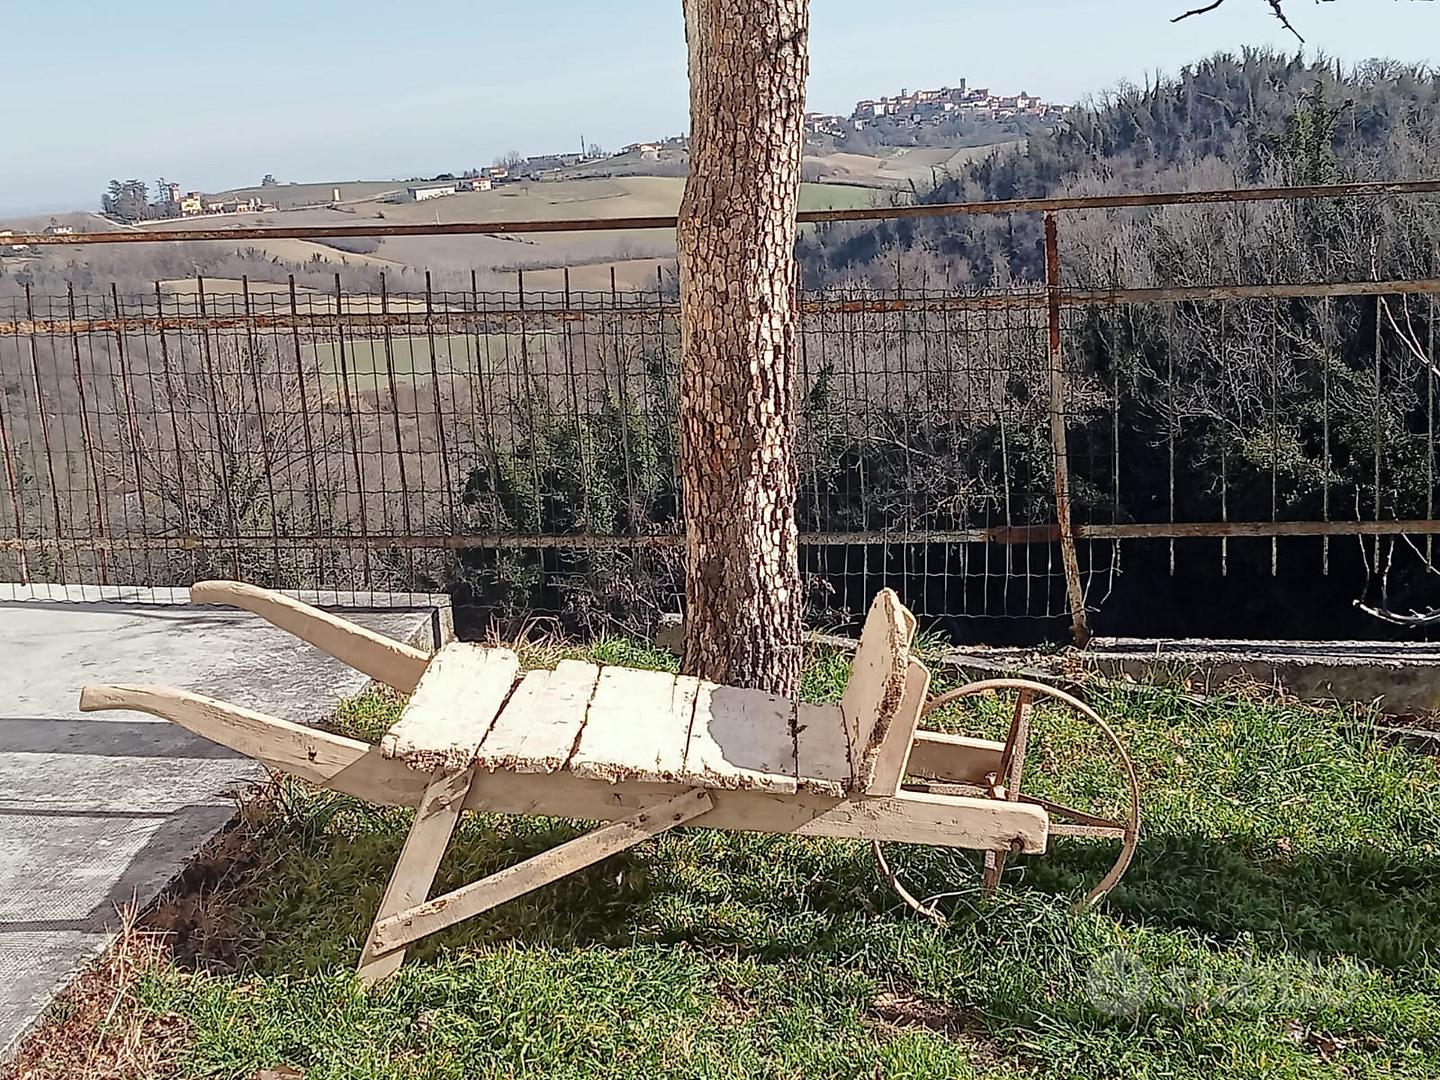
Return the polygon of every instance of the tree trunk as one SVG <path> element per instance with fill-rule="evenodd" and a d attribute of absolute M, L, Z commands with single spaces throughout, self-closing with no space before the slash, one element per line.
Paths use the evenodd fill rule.
<path fill-rule="evenodd" d="M 802 608 L 795 515 L 795 227 L 802 147 L 808 24 L 807 0 L 684 0 L 690 83 L 690 164 L 677 230 L 683 356 L 680 399 L 680 453 L 687 554 L 684 670 L 711 680 L 793 696 L 798 689 L 802 639 Z"/>

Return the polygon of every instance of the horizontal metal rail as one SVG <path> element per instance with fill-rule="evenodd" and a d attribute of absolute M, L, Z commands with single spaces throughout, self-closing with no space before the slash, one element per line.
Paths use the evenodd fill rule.
<path fill-rule="evenodd" d="M 803 224 L 815 224 L 950 216 L 1048 212 L 1324 198 L 1348 198 L 1416 194 L 1440 194 L 1440 180 L 1403 181 L 1065 197 L 918 204 L 799 212 L 796 219 Z M 674 229 L 677 219 L 674 215 L 587 219 L 316 226 L 246 226 L 200 229 L 147 229 L 135 226 L 122 230 L 65 234 L 19 233 L 3 238 L 10 246 L 66 246 L 99 244 L 448 235 L 500 235 L 534 233 Z"/>
<path fill-rule="evenodd" d="M 215 315 L 141 315 L 79 319 L 23 319 L 0 321 L 0 336 L 16 336 L 158 331 L 198 331 L 231 328 L 325 330 L 342 323 L 347 329 L 413 327 L 421 330 L 440 324 L 446 327 L 470 329 L 498 320 L 509 321 L 656 318 L 678 315 L 678 305 L 661 303 L 597 307 L 476 308 L 394 312 L 285 312 Z M 1400 279 L 1361 282 L 1180 286 L 1093 290 L 1083 289 L 1059 290 L 1060 305 L 1067 308 L 1209 301 L 1440 294 L 1440 279 Z M 800 312 L 810 315 L 880 313 L 906 311 L 928 312 L 1039 309 L 1047 307 L 1048 297 L 1042 289 L 1008 294 L 857 298 L 812 297 L 801 300 Z"/>
<path fill-rule="evenodd" d="M 342 549 L 515 550 L 619 550 L 635 548 L 674 548 L 684 541 L 677 533 L 638 535 L 608 534 L 527 534 L 505 533 L 453 535 L 370 534 L 193 536 L 153 537 L 128 536 L 32 537 L 0 539 L 0 551 L 154 551 L 220 549 L 255 550 L 327 547 Z M 1398 520 L 1235 522 L 1179 522 L 1124 524 L 1077 524 L 1072 528 L 1077 539 L 1100 540 L 1216 538 L 1269 538 L 1330 536 L 1440 535 L 1440 519 Z M 959 530 L 878 530 L 799 533 L 799 542 L 806 547 L 828 547 L 861 544 L 930 544 L 989 543 L 1006 546 L 1056 542 L 1060 537 L 1059 526 L 1052 523 Z"/>

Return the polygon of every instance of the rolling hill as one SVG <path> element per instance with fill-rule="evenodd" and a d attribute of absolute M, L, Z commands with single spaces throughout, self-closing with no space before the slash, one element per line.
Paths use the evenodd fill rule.
<path fill-rule="evenodd" d="M 317 257 L 351 266 L 408 267 L 423 270 L 526 270 L 538 287 L 559 287 L 563 267 L 570 267 L 573 288 L 608 289 L 612 264 L 620 288 L 648 287 L 654 283 L 657 269 L 674 259 L 674 230 L 626 229 L 565 233 L 382 237 L 372 251 L 340 251 L 320 241 L 285 239 L 243 242 L 283 262 L 303 262 Z M 685 185 L 682 177 L 627 176 L 523 182 L 416 203 L 388 203 L 374 196 L 339 208 L 319 206 L 203 219 L 206 228 L 429 223 L 579 219 L 610 219 L 674 215 Z M 804 184 L 801 193 L 801 209 L 861 207 L 892 198 L 871 188 L 840 184 Z M 150 223 L 141 227 L 159 232 L 196 226 L 194 219 Z M 338 182 L 303 186 L 318 191 L 340 187 L 343 193 L 357 185 Z"/>
<path fill-rule="evenodd" d="M 521 269 L 535 288 L 559 289 L 568 266 L 573 289 L 609 289 L 612 281 L 621 289 L 651 288 L 675 258 L 673 229 L 623 229 L 591 232 L 358 238 L 332 241 L 282 238 L 187 245 L 48 249 L 29 261 L 59 276 L 66 266 L 87 265 L 103 276 L 172 281 L 183 290 L 186 272 L 204 273 L 220 292 L 246 272 L 254 283 L 305 268 L 306 278 L 385 271 L 412 290 L 423 285 L 422 273 L 431 271 L 450 288 L 461 288 L 472 270 L 480 271 L 482 288 L 502 288 Z M 228 198 L 257 197 L 280 207 L 277 211 L 151 222 L 134 227 L 159 233 L 190 228 L 290 227 L 377 224 L 653 217 L 676 214 L 684 186 L 685 152 L 667 149 L 657 159 L 633 153 L 562 171 L 555 179 L 525 181 L 418 203 L 389 202 L 408 182 L 401 180 L 335 180 L 238 188 L 211 194 Z M 861 207 L 903 199 L 1011 144 L 973 148 L 879 148 L 874 154 L 834 153 L 806 154 L 806 175 L 821 181 L 802 184 L 799 203 L 803 210 Z M 86 231 L 122 228 L 95 213 L 58 215 L 61 221 Z M 42 228 L 47 218 L 0 223 L 21 231 Z"/>

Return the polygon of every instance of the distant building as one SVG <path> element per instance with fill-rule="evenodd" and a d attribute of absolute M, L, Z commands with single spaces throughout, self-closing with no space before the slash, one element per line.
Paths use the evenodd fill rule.
<path fill-rule="evenodd" d="M 454 181 L 406 186 L 406 202 L 418 202 L 456 194 L 456 185 Z"/>
<path fill-rule="evenodd" d="M 1038 117 L 1062 114 L 1066 109 L 1048 104 L 1038 97 L 1024 92 L 1013 95 L 999 96 L 992 94 L 988 88 L 969 88 L 966 80 L 960 79 L 958 85 L 912 91 L 903 87 L 897 96 L 858 101 L 848 121 L 855 130 L 862 130 L 866 123 L 885 117 L 892 118 L 895 123 L 912 126 L 942 123 L 950 113 L 973 119 L 988 118 L 992 119 L 1025 115 Z M 818 131 L 824 128 L 811 127 Z"/>
<path fill-rule="evenodd" d="M 75 229 L 71 226 L 63 225 L 52 219 L 43 231 L 44 235 L 54 236 L 65 235 L 72 235 Z"/>
<path fill-rule="evenodd" d="M 837 115 L 808 112 L 805 117 L 805 131 L 816 134 L 842 134 L 846 122 L 844 117 Z"/>
<path fill-rule="evenodd" d="M 12 257 L 30 254 L 31 248 L 27 245 L 16 245 L 9 243 L 9 238 L 15 234 L 11 229 L 0 230 L 0 257 Z"/>
<path fill-rule="evenodd" d="M 206 210 L 205 199 L 201 193 L 193 191 L 180 196 L 176 201 L 178 212 L 181 216 L 194 216 L 203 214 Z"/>
<path fill-rule="evenodd" d="M 487 191 L 493 188 L 493 180 L 489 176 L 465 177 L 457 182 L 458 191 Z"/>

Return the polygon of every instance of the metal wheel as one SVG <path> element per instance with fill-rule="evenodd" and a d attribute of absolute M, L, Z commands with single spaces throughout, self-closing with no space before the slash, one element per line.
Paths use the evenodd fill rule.
<path fill-rule="evenodd" d="M 1120 851 L 1113 865 L 1075 906 L 1078 911 L 1098 902 L 1114 887 L 1129 867 L 1137 845 L 1140 821 L 1139 786 L 1133 763 L 1116 733 L 1092 708 L 1070 694 L 1040 682 L 1025 679 L 1003 678 L 977 681 L 929 699 L 921 717 L 954 702 L 984 694 L 1013 691 L 1016 698 L 998 768 L 985 776 L 985 784 L 948 782 L 944 777 L 932 782 L 905 785 L 905 789 L 945 794 L 966 794 L 1028 803 L 1045 809 L 1051 818 L 1050 835 L 1122 840 Z M 1130 806 L 1122 818 L 1108 818 L 1023 793 L 1021 786 L 1026 754 L 1029 747 L 1032 706 L 1037 699 L 1051 699 L 1080 715 L 1094 727 L 1114 751 Z M 932 902 L 921 901 L 907 890 L 892 867 L 879 842 L 872 842 L 872 849 L 882 876 L 906 905 L 923 916 L 943 925 L 945 920 Z M 981 884 L 982 894 L 989 895 L 998 887 L 1009 851 L 985 851 Z"/>

